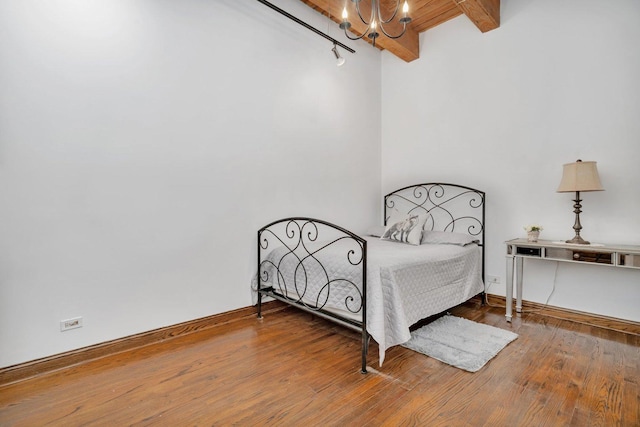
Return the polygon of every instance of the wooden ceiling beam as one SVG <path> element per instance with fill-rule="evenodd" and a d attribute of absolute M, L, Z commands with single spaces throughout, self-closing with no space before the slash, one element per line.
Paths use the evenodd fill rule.
<path fill-rule="evenodd" d="M 380 35 L 376 40 L 376 46 L 380 48 L 385 49 L 407 62 L 410 62 L 419 58 L 419 34 L 409 25 L 404 35 L 397 39 L 392 39 L 387 37 L 379 30 Z M 327 16 L 337 23 L 341 23 L 342 10 L 346 2 L 333 0 L 302 0 L 303 2 Z M 352 25 L 349 31 L 358 36 L 367 30 L 367 26 L 360 20 L 355 9 L 352 2 L 347 2 L 347 10 L 349 14 L 349 21 Z M 385 30 L 392 35 L 399 34 L 402 29 L 402 25 L 395 20 L 391 23 L 385 26 Z M 364 16 L 369 16 L 370 10 L 370 2 L 361 2 L 360 7 Z M 370 42 L 370 40 L 366 35 L 363 39 Z"/>
<path fill-rule="evenodd" d="M 477 27 L 482 33 L 498 28 L 500 25 L 500 0 L 452 0 L 457 6 Z"/>

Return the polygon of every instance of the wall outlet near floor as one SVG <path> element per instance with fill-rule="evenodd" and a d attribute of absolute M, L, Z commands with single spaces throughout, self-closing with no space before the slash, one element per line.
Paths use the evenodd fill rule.
<path fill-rule="evenodd" d="M 69 319 L 60 321 L 60 331 L 62 332 L 73 329 L 79 328 L 83 326 L 82 319 L 83 321 L 82 317 L 77 317 Z"/>
<path fill-rule="evenodd" d="M 500 282 L 500 277 L 497 276 L 487 275 L 487 283 L 494 284 L 499 284 Z"/>

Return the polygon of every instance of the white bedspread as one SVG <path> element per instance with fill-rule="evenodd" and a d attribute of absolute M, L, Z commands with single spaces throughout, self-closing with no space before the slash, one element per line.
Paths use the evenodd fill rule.
<path fill-rule="evenodd" d="M 367 236 L 367 330 L 379 346 L 379 364 L 383 363 L 387 349 L 410 340 L 409 327 L 421 319 L 444 311 L 467 300 L 483 290 L 481 249 L 476 245 L 460 246 L 444 244 L 426 244 L 415 246 Z M 350 307 L 359 307 L 362 266 L 350 266 L 343 253 L 337 256 L 333 251 L 322 251 L 314 255 L 320 263 L 309 257 L 296 272 L 297 258 L 289 255 L 280 266 L 280 284 L 286 283 L 286 289 L 277 283 L 275 268 L 267 269 L 271 284 L 278 291 L 296 299 L 304 293 L 304 301 L 319 306 L 327 300 L 325 309 L 354 318 L 361 318 L 361 312 L 354 314 L 345 309 L 345 301 L 349 301 Z M 275 249 L 266 259 L 278 260 L 287 252 Z M 333 282 L 329 288 L 325 283 L 335 277 L 346 279 Z M 320 304 L 315 297 L 321 295 Z M 292 279 L 296 273 L 298 281 Z M 298 290 L 293 286 L 297 282 Z"/>
<path fill-rule="evenodd" d="M 409 327 L 421 319 L 444 311 L 467 300 L 484 289 L 481 273 L 482 269 L 481 249 L 476 245 L 461 246 L 451 245 L 426 245 L 414 246 L 367 237 L 368 245 L 367 288 L 367 330 L 379 345 L 380 365 L 384 360 L 386 349 L 410 340 Z"/>

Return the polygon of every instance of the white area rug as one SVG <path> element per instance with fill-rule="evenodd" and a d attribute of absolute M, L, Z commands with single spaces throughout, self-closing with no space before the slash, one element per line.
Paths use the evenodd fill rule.
<path fill-rule="evenodd" d="M 495 356 L 508 344 L 519 336 L 515 333 L 487 325 L 478 323 L 462 318 L 446 315 L 416 330 L 411 333 L 412 338 L 402 345 L 407 348 L 424 354 L 451 365 L 470 372 L 476 372 Z"/>

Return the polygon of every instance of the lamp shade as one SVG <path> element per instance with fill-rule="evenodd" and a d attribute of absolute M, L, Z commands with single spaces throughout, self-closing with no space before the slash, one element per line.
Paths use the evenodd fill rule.
<path fill-rule="evenodd" d="M 585 161 L 577 160 L 576 162 L 563 165 L 563 173 L 561 182 L 556 192 L 577 192 L 600 191 L 604 190 L 600 181 L 595 161 Z"/>

